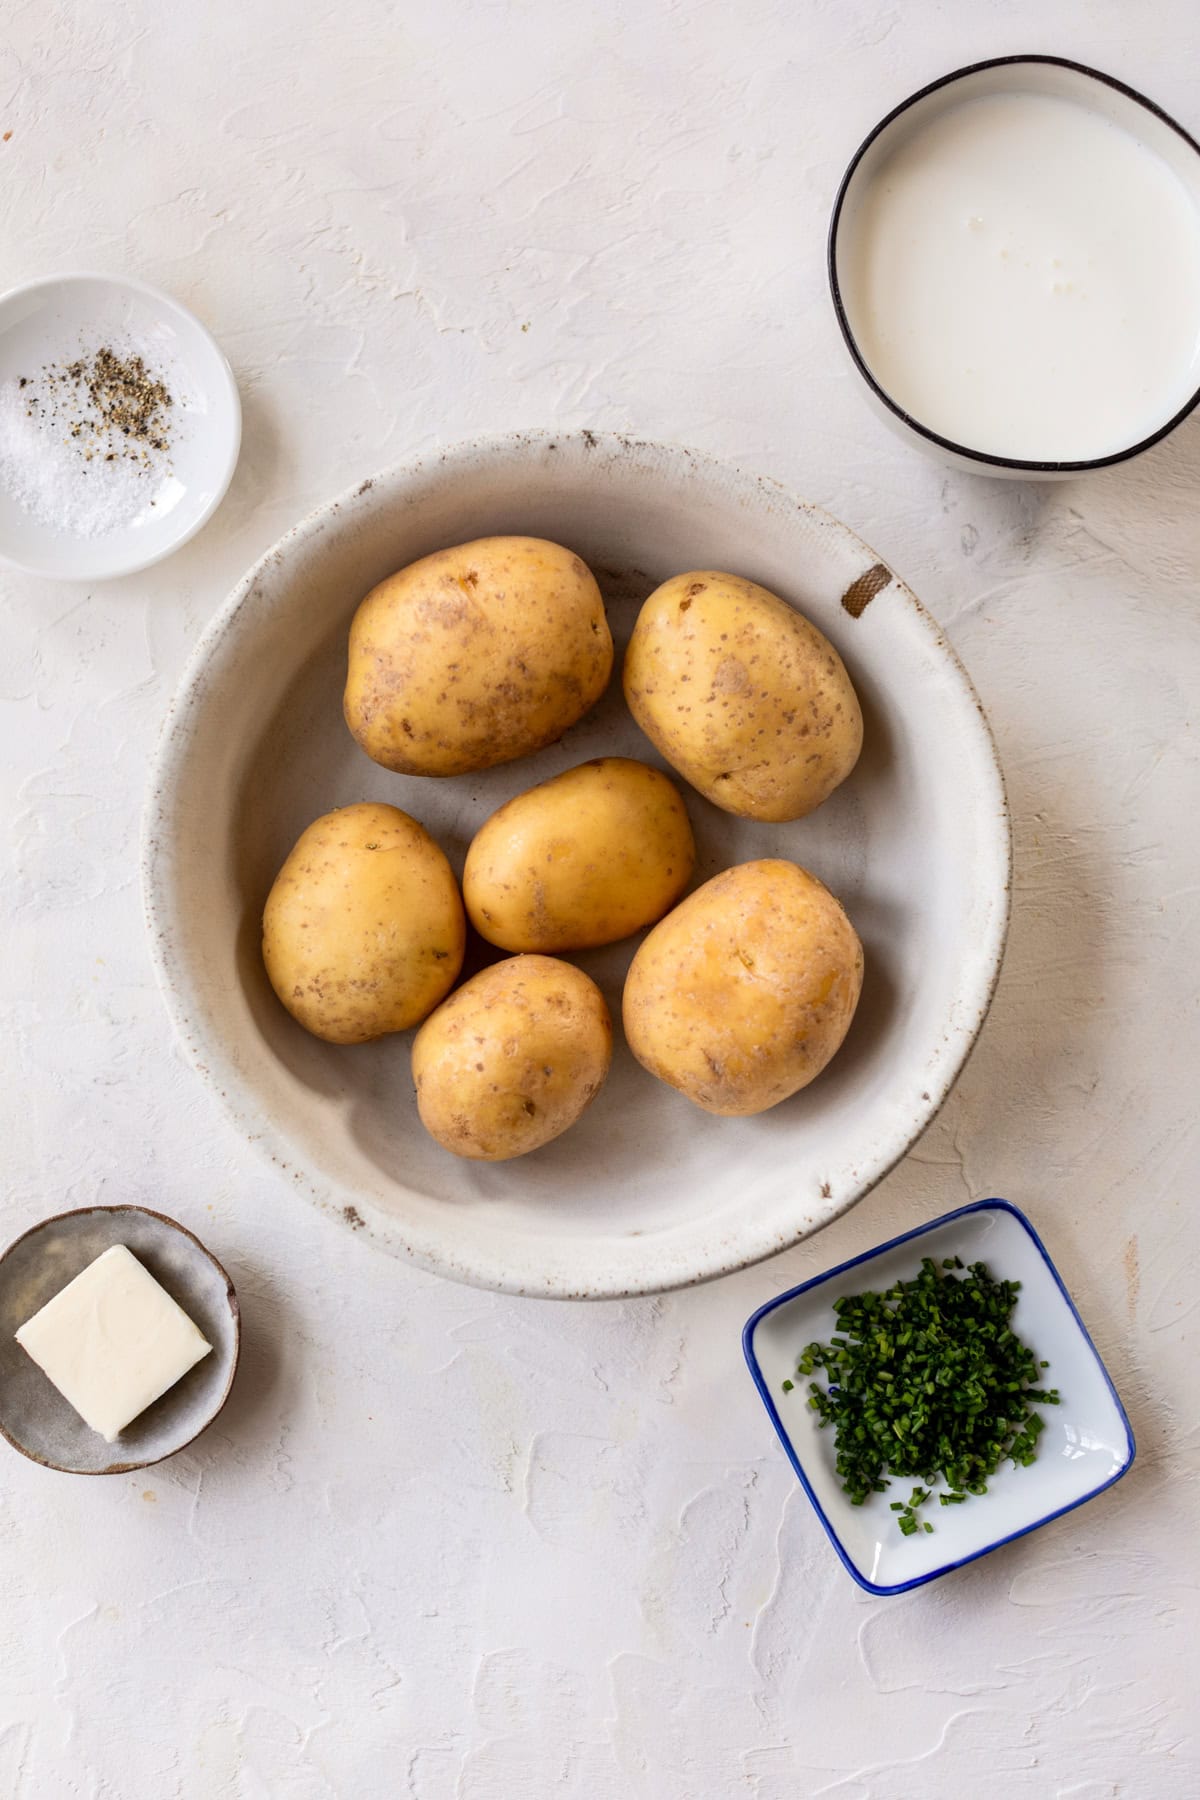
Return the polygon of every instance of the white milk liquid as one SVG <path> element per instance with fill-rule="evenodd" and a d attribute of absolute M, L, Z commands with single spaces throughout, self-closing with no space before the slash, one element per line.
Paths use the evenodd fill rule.
<path fill-rule="evenodd" d="M 1176 173 L 1132 135 L 1073 101 L 1027 93 L 984 97 L 955 105 L 914 131 L 871 177 L 839 240 L 839 280 L 846 312 L 865 361 L 882 389 L 917 421 L 963 446 L 1020 460 L 1075 461 L 1110 455 L 1155 432 L 1200 386 L 1200 209 Z"/>

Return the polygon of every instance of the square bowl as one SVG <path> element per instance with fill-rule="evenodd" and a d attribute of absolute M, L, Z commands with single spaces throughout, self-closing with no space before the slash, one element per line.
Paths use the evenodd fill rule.
<path fill-rule="evenodd" d="M 742 1337 L 748 1366 L 784 1448 L 838 1555 L 854 1579 L 872 1594 L 896 1594 L 926 1583 L 1057 1518 L 1112 1486 L 1131 1466 L 1135 1453 L 1133 1433 L 1114 1385 L 1053 1262 L 1029 1220 L 1006 1200 L 992 1198 L 965 1206 L 847 1261 L 764 1304 L 747 1322 Z M 835 1470 L 834 1430 L 821 1427 L 809 1400 L 809 1379 L 796 1373 L 797 1358 L 811 1341 L 827 1342 L 837 1328 L 834 1301 L 867 1290 L 882 1290 L 917 1273 L 924 1256 L 985 1262 L 993 1278 L 1019 1281 L 1021 1287 L 1012 1318 L 1013 1330 L 1048 1366 L 1044 1379 L 1061 1393 L 1061 1403 L 1037 1408 L 1045 1423 L 1035 1463 L 1023 1468 L 1007 1462 L 988 1481 L 988 1492 L 963 1504 L 926 1510 L 934 1531 L 903 1537 L 889 1504 L 911 1492 L 911 1478 L 895 1478 L 890 1489 L 855 1507 L 844 1493 Z"/>

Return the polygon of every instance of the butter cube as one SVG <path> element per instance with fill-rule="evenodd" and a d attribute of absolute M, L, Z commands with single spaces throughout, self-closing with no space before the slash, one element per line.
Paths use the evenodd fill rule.
<path fill-rule="evenodd" d="M 187 1315 L 127 1248 L 118 1244 L 105 1251 L 23 1325 L 15 1335 L 18 1342 L 90 1428 L 110 1442 L 212 1349 Z"/>

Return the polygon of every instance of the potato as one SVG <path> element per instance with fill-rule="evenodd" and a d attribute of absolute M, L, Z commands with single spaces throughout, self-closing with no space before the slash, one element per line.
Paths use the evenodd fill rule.
<path fill-rule="evenodd" d="M 584 972 L 555 958 L 523 954 L 494 964 L 464 983 L 422 1026 L 413 1043 L 412 1069 L 421 1121 L 438 1143 L 460 1157 L 490 1161 L 507 1160 L 533 1151 L 566 1131 L 590 1104 L 607 1076 L 612 1054 L 612 1022 L 601 991 Z"/>
<path fill-rule="evenodd" d="M 862 718 L 857 696 L 836 650 L 808 620 L 771 592 L 750 581 L 714 571 L 697 571 L 667 580 L 647 599 L 639 613 L 624 662 L 624 692 L 634 718 L 666 760 L 703 796 L 728 812 L 760 820 L 785 821 L 801 818 L 822 803 L 855 766 L 862 744 Z"/>
<path fill-rule="evenodd" d="M 475 836 L 466 859 L 463 888 L 468 915 L 476 930 L 491 943 L 512 951 L 556 952 L 610 944 L 656 921 L 674 904 L 687 885 L 695 860 L 695 847 L 684 804 L 672 782 L 661 772 L 637 761 L 614 757 L 594 760 L 569 770 L 513 798 L 491 815 Z"/>
<path fill-rule="evenodd" d="M 862 945 L 838 901 L 815 877 L 789 861 L 767 859 L 738 865 L 712 878 L 663 919 L 641 944 L 628 971 L 623 1000 L 624 1028 L 632 1052 L 645 1068 L 708 1112 L 730 1116 L 757 1114 L 777 1104 L 813 1081 L 841 1046 L 859 1000 L 863 974 Z"/>
<path fill-rule="evenodd" d="M 334 1044 L 360 1043 L 411 1027 L 425 1017 L 449 991 L 461 970 L 465 944 L 465 919 L 457 884 L 444 853 L 418 822 L 391 805 L 363 802 L 321 816 L 303 832 L 277 876 L 266 903 L 263 920 L 263 957 L 272 987 L 288 1011 L 311 1033 Z"/>
<path fill-rule="evenodd" d="M 523 537 L 492 537 L 468 543 L 424 557 L 378 585 L 361 603 L 351 624 L 344 714 L 351 732 L 369 756 L 389 769 L 412 775 L 450 776 L 484 769 L 529 754 L 558 739 L 602 695 L 611 674 L 613 649 L 601 595 L 591 572 L 574 553 L 548 541 Z"/>

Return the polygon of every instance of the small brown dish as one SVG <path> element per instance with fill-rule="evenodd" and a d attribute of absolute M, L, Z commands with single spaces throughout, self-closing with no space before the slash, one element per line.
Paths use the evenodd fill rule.
<path fill-rule="evenodd" d="M 192 1233 L 163 1215 L 135 1205 L 87 1208 L 54 1216 L 25 1231 L 0 1257 L 0 1433 L 16 1450 L 47 1468 L 75 1474 L 120 1474 L 158 1462 L 191 1444 L 219 1415 L 232 1387 L 240 1350 L 240 1315 L 235 1290 L 225 1270 Z M 108 1248 L 123 1243 L 192 1319 L 213 1350 L 124 1430 L 112 1445 L 88 1427 L 13 1337 L 17 1329 Z"/>

